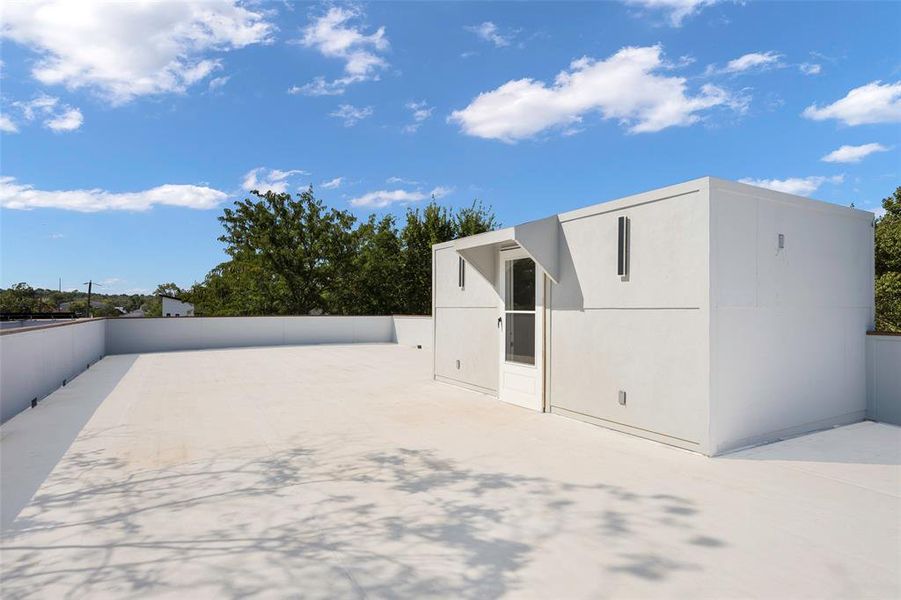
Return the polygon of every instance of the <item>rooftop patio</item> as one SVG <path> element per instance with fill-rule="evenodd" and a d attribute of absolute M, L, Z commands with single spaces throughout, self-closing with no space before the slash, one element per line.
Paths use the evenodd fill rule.
<path fill-rule="evenodd" d="M 901 428 L 867 422 L 712 459 L 564 418 L 513 407 L 486 396 L 431 381 L 431 352 L 390 344 L 253 348 L 108 356 L 48 398 L 2 425 L 2 597 L 114 596 L 223 597 L 566 597 L 897 597 L 901 592 Z"/>

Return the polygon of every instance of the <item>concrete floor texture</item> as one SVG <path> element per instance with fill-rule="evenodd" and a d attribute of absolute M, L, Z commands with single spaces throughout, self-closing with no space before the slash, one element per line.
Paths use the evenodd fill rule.
<path fill-rule="evenodd" d="M 392 345 L 262 348 L 109 356 L 39 404 L 2 425 L 2 598 L 65 598 L 146 597 L 181 598 L 421 598 L 896 598 L 901 596 L 901 429 L 868 421 L 712 459 L 565 418 L 508 406 L 491 397 L 432 382 L 430 352 Z"/>

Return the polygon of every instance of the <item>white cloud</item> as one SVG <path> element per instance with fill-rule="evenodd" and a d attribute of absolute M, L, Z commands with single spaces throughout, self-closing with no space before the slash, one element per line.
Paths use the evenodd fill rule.
<path fill-rule="evenodd" d="M 355 125 L 360 121 L 372 115 L 374 111 L 371 107 L 358 107 L 348 104 L 341 104 L 337 109 L 328 115 L 343 120 L 344 127 L 351 127 Z"/>
<path fill-rule="evenodd" d="M 821 65 L 816 63 L 801 63 L 798 67 L 801 72 L 806 75 L 817 75 L 821 73 L 822 69 Z"/>
<path fill-rule="evenodd" d="M 423 122 L 430 118 L 434 109 L 428 105 L 426 101 L 421 101 L 417 102 L 410 102 L 405 105 L 412 113 L 413 122 L 405 126 L 403 131 L 407 133 L 413 133 L 417 131 Z"/>
<path fill-rule="evenodd" d="M 229 76 L 222 76 L 211 79 L 208 86 L 208 91 L 213 92 L 220 90 L 227 84 L 231 77 Z"/>
<path fill-rule="evenodd" d="M 491 43 L 497 47 L 504 47 L 509 46 L 512 40 L 512 34 L 503 35 L 495 24 L 489 20 L 478 25 L 464 27 L 466 30 L 475 34 L 484 41 Z"/>
<path fill-rule="evenodd" d="M 16 133 L 19 131 L 18 127 L 8 116 L 4 114 L 0 114 L 0 132 L 7 133 Z"/>
<path fill-rule="evenodd" d="M 293 175 L 306 174 L 305 171 L 297 169 L 284 171 L 277 169 L 268 169 L 264 167 L 258 167 L 251 170 L 245 174 L 242 186 L 245 191 L 257 190 L 261 192 L 271 191 L 275 193 L 282 193 L 286 192 L 289 184 L 289 180 Z"/>
<path fill-rule="evenodd" d="M 772 179 L 760 179 L 744 178 L 739 180 L 740 182 L 781 192 L 798 195 L 807 196 L 813 193 L 825 183 L 838 184 L 844 181 L 844 175 L 837 175 L 832 177 L 814 176 L 799 178 L 790 178 L 782 180 Z"/>
<path fill-rule="evenodd" d="M 650 10 L 658 10 L 666 13 L 670 24 L 674 27 L 680 27 L 685 19 L 698 13 L 704 8 L 715 4 L 720 0 L 625 0 L 626 4 L 639 7 Z"/>
<path fill-rule="evenodd" d="M 318 76 L 312 82 L 299 86 L 296 85 L 289 88 L 288 93 L 293 95 L 300 94 L 310 96 L 332 96 L 344 94 L 348 85 L 360 80 L 348 77 L 340 78 L 328 82 L 324 77 Z"/>
<path fill-rule="evenodd" d="M 300 86 L 293 86 L 288 92 L 317 96 L 343 94 L 347 86 L 360 82 L 379 79 L 378 72 L 389 64 L 381 55 L 389 48 L 389 42 L 385 34 L 385 28 L 381 27 L 371 34 L 364 34 L 361 28 L 349 23 L 363 16 L 362 11 L 355 7 L 332 7 L 323 15 L 313 20 L 303 31 L 303 37 L 298 41 L 306 47 L 315 49 L 326 57 L 344 60 L 344 76 L 328 82 L 324 77 L 317 77 L 310 83 Z"/>
<path fill-rule="evenodd" d="M 890 84 L 883 84 L 879 81 L 875 81 L 863 86 L 853 89 L 844 97 L 831 104 L 821 108 L 814 104 L 806 108 L 802 113 L 804 117 L 814 120 L 836 119 L 843 122 L 847 125 L 855 125 L 879 123 L 901 122 L 901 82 Z"/>
<path fill-rule="evenodd" d="M 87 88 L 96 90 L 114 104 L 122 104 L 144 95 L 182 92 L 221 67 L 220 59 L 208 57 L 211 52 L 221 52 L 268 41 L 274 28 L 260 12 L 254 12 L 231 0 L 212 2 L 200 0 L 180 2 L 119 2 L 48 0 L 4 3 L 2 37 L 30 48 L 40 57 L 32 69 L 32 76 L 45 85 L 65 85 L 68 89 Z"/>
<path fill-rule="evenodd" d="M 44 122 L 45 127 L 57 132 L 63 132 L 78 130 L 84 122 L 83 116 L 79 109 L 75 108 L 70 108 L 61 114 L 49 119 Z"/>
<path fill-rule="evenodd" d="M 749 53 L 728 62 L 724 70 L 726 73 L 736 73 L 751 70 L 762 70 L 782 66 L 782 55 L 773 51 L 759 52 Z"/>
<path fill-rule="evenodd" d="M 17 101 L 12 104 L 21 110 L 25 119 L 32 121 L 40 114 L 49 114 L 54 110 L 59 102 L 58 98 L 53 97 L 46 95 L 40 95 L 29 101 Z"/>
<path fill-rule="evenodd" d="M 321 187 L 325 189 L 336 189 L 340 187 L 343 183 L 345 177 L 336 177 L 336 178 L 320 183 Z"/>
<path fill-rule="evenodd" d="M 452 113 L 449 120 L 459 124 L 464 133 L 474 136 L 511 142 L 531 137 L 549 128 L 570 129 L 580 123 L 584 115 L 596 111 L 605 119 L 615 119 L 632 133 L 653 132 L 674 126 L 685 126 L 699 121 L 699 112 L 718 106 L 740 109 L 738 101 L 724 90 L 710 84 L 703 85 L 697 95 L 687 95 L 685 78 L 655 73 L 666 69 L 660 45 L 648 47 L 625 47 L 604 61 L 585 57 L 572 62 L 569 69 L 558 74 L 551 86 L 531 79 L 512 80 L 494 90 L 480 94 L 465 108 Z"/>
<path fill-rule="evenodd" d="M 844 145 L 824 156 L 821 160 L 825 162 L 840 163 L 855 163 L 859 162 L 864 158 L 874 153 L 888 151 L 889 148 L 878 143 L 869 143 L 856 146 Z"/>
<path fill-rule="evenodd" d="M 438 186 L 431 190 L 429 195 L 435 198 L 440 199 L 454 192 L 454 187 Z"/>
<path fill-rule="evenodd" d="M 452 192 L 452 188 L 437 186 L 427 193 L 420 190 L 406 190 L 400 189 L 388 191 L 389 190 L 381 190 L 370 192 L 350 200 L 351 205 L 357 207 L 371 207 L 380 208 L 388 206 L 395 203 L 408 203 L 421 201 L 433 196 L 437 199 L 445 196 Z"/>
<path fill-rule="evenodd" d="M 3 208 L 26 210 L 38 208 L 52 208 L 82 212 L 96 212 L 109 210 L 146 211 L 157 205 L 175 206 L 196 209 L 209 209 L 214 208 L 228 197 L 224 192 L 204 186 L 170 184 L 162 185 L 145 191 L 118 193 L 95 188 L 87 189 L 49 191 L 37 189 L 30 185 L 19 183 L 14 177 L 0 176 L 0 204 Z"/>
<path fill-rule="evenodd" d="M 12 106 L 20 110 L 24 119 L 29 122 L 40 119 L 44 127 L 56 132 L 67 132 L 79 129 L 84 121 L 83 115 L 79 109 L 60 102 L 58 98 L 42 94 L 29 101 L 13 101 Z"/>
<path fill-rule="evenodd" d="M 419 185 L 420 182 L 395 176 L 387 178 L 385 183 L 392 184 L 415 185 Z"/>

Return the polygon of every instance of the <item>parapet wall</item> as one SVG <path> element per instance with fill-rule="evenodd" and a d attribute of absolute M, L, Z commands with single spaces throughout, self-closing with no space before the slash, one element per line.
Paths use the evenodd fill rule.
<path fill-rule="evenodd" d="M 901 334 L 882 334 L 870 332 L 867 336 L 866 344 L 867 360 L 867 417 L 873 420 L 901 425 Z"/>
<path fill-rule="evenodd" d="M 110 319 L 107 324 L 106 344 L 107 354 L 119 354 L 240 347 L 294 345 L 368 343 L 394 343 L 393 317 L 389 316 L 368 316 L 352 317 L 338 316 L 276 317 L 195 317 L 128 319 Z"/>
<path fill-rule="evenodd" d="M 390 343 L 427 348 L 432 347 L 432 321 L 430 317 L 404 316 L 277 316 L 273 317 L 203 317 L 102 319 L 82 320 L 53 325 L 3 331 L 0 342 L 0 422 L 4 422 L 22 410 L 51 393 L 106 355 L 262 346 L 367 343 Z"/>
<path fill-rule="evenodd" d="M 106 343 L 107 319 L 91 319 L 28 329 L 17 329 L 5 330 L 0 338 L 0 422 L 4 422 L 19 412 L 30 406 L 33 400 L 40 400 L 60 387 L 106 355 Z"/>

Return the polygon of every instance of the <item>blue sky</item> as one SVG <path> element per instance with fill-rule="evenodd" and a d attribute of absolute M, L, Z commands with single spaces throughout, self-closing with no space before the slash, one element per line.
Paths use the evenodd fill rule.
<path fill-rule="evenodd" d="M 167 280 L 187 287 L 224 259 L 217 215 L 251 186 L 296 191 L 310 184 L 326 203 L 364 217 L 372 212 L 399 214 L 434 195 L 446 206 L 463 206 L 478 198 L 493 206 L 503 224 L 515 223 L 705 175 L 745 180 L 831 202 L 873 210 L 901 181 L 901 60 L 895 42 L 901 21 L 900 3 L 742 3 L 707 0 L 636 0 L 604 3 L 396 3 L 354 4 L 229 2 L 96 4 L 55 2 L 7 3 L 3 9 L 0 88 L 0 286 L 24 280 L 35 286 L 73 288 L 90 278 L 105 283 L 105 291 L 150 291 Z"/>

